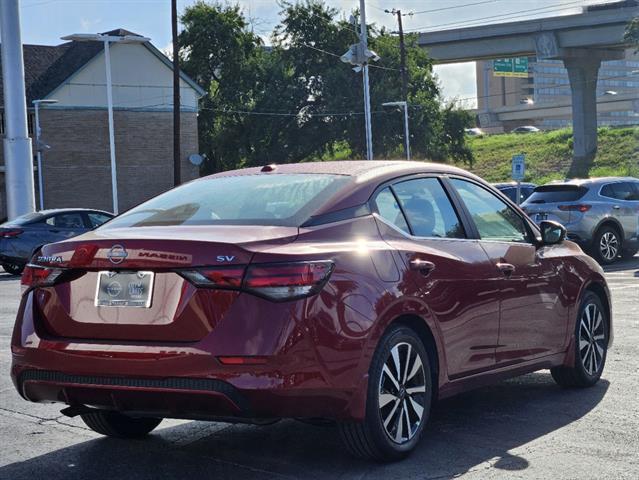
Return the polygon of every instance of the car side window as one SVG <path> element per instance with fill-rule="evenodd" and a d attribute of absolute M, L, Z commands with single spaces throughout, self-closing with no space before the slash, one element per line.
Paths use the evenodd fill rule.
<path fill-rule="evenodd" d="M 380 216 L 387 221 L 406 233 L 410 233 L 409 229 L 404 216 L 400 208 L 392 191 L 387 187 L 382 190 L 377 196 L 374 201 L 375 206 Z"/>
<path fill-rule="evenodd" d="M 110 219 L 110 217 L 106 215 L 99 213 L 93 213 L 91 212 L 87 214 L 90 222 L 90 227 L 95 228 L 106 222 L 106 221 Z"/>
<path fill-rule="evenodd" d="M 615 198 L 621 200 L 630 201 L 638 199 L 635 191 L 631 182 L 621 182 L 620 183 L 616 183 L 613 187 L 615 194 Z"/>
<path fill-rule="evenodd" d="M 529 235 L 523 219 L 509 206 L 491 192 L 471 182 L 459 179 L 450 179 L 469 212 L 477 228 L 481 239 L 512 242 L 529 242 Z"/>
<path fill-rule="evenodd" d="M 613 184 L 608 183 L 610 184 L 607 184 L 603 185 L 600 191 L 600 195 L 605 197 L 612 198 L 616 198 L 615 195 L 613 188 Z"/>
<path fill-rule="evenodd" d="M 413 235 L 424 237 L 449 238 L 465 238 L 466 236 L 462 225 L 445 191 L 437 178 L 421 178 L 402 182 L 393 185 L 393 189 L 397 196 L 405 213 Z"/>
<path fill-rule="evenodd" d="M 51 226 L 59 228 L 80 229 L 85 228 L 81 213 L 65 213 L 63 214 L 54 215 L 46 219 L 46 223 Z"/>

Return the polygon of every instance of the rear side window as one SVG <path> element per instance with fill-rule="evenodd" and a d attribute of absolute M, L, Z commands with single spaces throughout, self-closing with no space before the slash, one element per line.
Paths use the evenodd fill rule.
<path fill-rule="evenodd" d="M 451 179 L 451 182 L 459 193 L 475 224 L 482 240 L 489 240 L 513 242 L 528 242 L 528 233 L 523 220 L 513 209 L 491 192 L 473 183 L 457 179 Z"/>
<path fill-rule="evenodd" d="M 639 200 L 639 191 L 635 190 L 635 185 L 631 182 L 618 182 L 616 183 L 605 184 L 601 189 L 601 195 L 610 198 L 621 200 L 631 201 L 635 200 Z"/>
<path fill-rule="evenodd" d="M 576 185 L 544 185 L 536 188 L 527 200 L 527 203 L 538 204 L 548 203 L 567 202 L 577 201 L 584 196 L 588 189 L 584 187 Z"/>
<path fill-rule="evenodd" d="M 423 237 L 452 238 L 465 238 L 465 234 L 460 221 L 447 195 L 438 179 L 434 178 L 425 178 L 405 181 L 394 185 L 393 188 L 400 202 L 405 213 L 413 235 Z"/>
<path fill-rule="evenodd" d="M 80 229 L 85 228 L 81 213 L 66 213 L 52 216 L 46 219 L 45 223 L 49 225 L 57 228 Z"/>
<path fill-rule="evenodd" d="M 250 225 L 299 226 L 349 182 L 351 177 L 343 175 L 313 174 L 257 174 L 201 179 L 183 185 L 158 196 L 130 210 L 104 225 L 104 229 L 128 227 L 192 225 Z"/>
<path fill-rule="evenodd" d="M 15 218 L 0 225 L 0 227 L 19 226 L 24 226 L 36 222 L 42 218 L 42 213 L 33 212 L 32 213 L 28 213 L 21 216 Z"/>
<path fill-rule="evenodd" d="M 374 202 L 380 216 L 393 225 L 407 233 L 409 233 L 409 229 L 403 214 L 390 188 L 384 188 L 377 196 Z"/>

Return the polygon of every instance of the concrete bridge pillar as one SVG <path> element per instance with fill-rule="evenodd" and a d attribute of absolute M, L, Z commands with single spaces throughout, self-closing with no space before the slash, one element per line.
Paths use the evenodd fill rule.
<path fill-rule="evenodd" d="M 597 150 L 597 110 L 596 91 L 599 68 L 602 60 L 595 58 L 572 58 L 562 59 L 567 70 L 571 87 L 572 103 L 573 145 L 573 160 L 568 176 L 573 177 L 586 177 L 590 166 L 595 157 Z"/>
<path fill-rule="evenodd" d="M 602 60 L 615 60 L 624 58 L 624 51 L 600 49 L 584 49 L 570 48 L 568 49 L 558 49 L 558 57 L 562 59 L 567 70 L 571 88 L 572 104 L 573 144 L 573 160 L 568 173 L 568 177 L 587 177 L 590 168 L 597 152 L 597 104 L 596 93 L 598 74 Z"/>

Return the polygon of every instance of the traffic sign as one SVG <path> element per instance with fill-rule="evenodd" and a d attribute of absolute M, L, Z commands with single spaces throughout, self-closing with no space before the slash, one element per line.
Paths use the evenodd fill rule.
<path fill-rule="evenodd" d="M 528 77 L 528 57 L 517 57 L 513 58 L 493 59 L 493 76 L 510 77 Z"/>
<path fill-rule="evenodd" d="M 519 182 L 524 179 L 525 171 L 525 155 L 522 154 L 518 155 L 514 155 L 512 158 L 512 179 Z"/>

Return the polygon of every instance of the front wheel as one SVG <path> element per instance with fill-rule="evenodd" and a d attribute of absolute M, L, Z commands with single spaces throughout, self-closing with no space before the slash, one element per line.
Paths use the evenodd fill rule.
<path fill-rule="evenodd" d="M 610 226 L 603 226 L 595 235 L 592 248 L 594 256 L 599 263 L 603 265 L 608 265 L 615 262 L 622 249 L 622 240 L 617 230 Z"/>
<path fill-rule="evenodd" d="M 161 418 L 142 417 L 132 417 L 116 411 L 99 410 L 90 413 L 82 414 L 81 417 L 85 424 L 94 431 L 103 435 L 120 438 L 140 438 L 145 436 L 158 426 L 162 420 Z"/>
<path fill-rule="evenodd" d="M 367 396 L 366 415 L 363 422 L 340 423 L 340 434 L 345 445 L 352 454 L 359 457 L 381 461 L 394 461 L 405 457 L 413 450 L 419 441 L 430 412 L 432 392 L 431 370 L 427 353 L 421 340 L 413 330 L 404 326 L 394 326 L 383 336 L 371 362 Z"/>
<path fill-rule="evenodd" d="M 561 387 L 588 387 L 597 383 L 603 371 L 607 354 L 608 338 L 608 317 L 600 299 L 597 295 L 590 291 L 585 294 L 580 307 L 575 329 L 575 358 L 573 367 L 556 367 L 551 370 L 552 377 Z"/>

